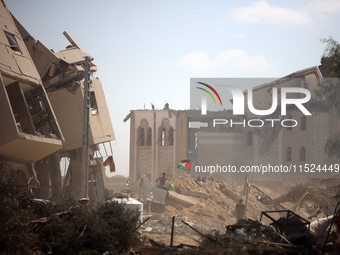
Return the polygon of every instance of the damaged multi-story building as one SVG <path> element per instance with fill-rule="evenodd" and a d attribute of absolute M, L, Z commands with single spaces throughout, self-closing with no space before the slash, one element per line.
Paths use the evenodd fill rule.
<path fill-rule="evenodd" d="M 268 110 L 273 103 L 272 93 L 274 86 L 279 91 L 285 87 L 304 88 L 311 92 L 311 98 L 306 106 L 312 114 L 307 116 L 296 107 L 287 107 L 287 115 L 281 115 L 281 106 L 279 101 L 276 111 L 267 116 L 260 117 L 252 113 L 246 105 L 248 93 L 244 90 L 245 113 L 241 116 L 233 115 L 232 109 L 216 112 L 210 112 L 206 115 L 202 115 L 201 111 L 195 110 L 176 111 L 168 109 L 158 110 L 133 110 L 128 116 L 130 120 L 130 178 L 135 179 L 141 174 L 145 174 L 153 182 L 162 172 L 166 172 L 171 177 L 175 177 L 186 172 L 174 167 L 184 159 L 192 160 L 191 174 L 196 174 L 228 178 L 233 177 L 240 178 L 249 177 L 249 173 L 244 172 L 236 174 L 232 170 L 240 170 L 240 166 L 291 166 L 295 167 L 295 174 L 288 175 L 284 173 L 276 172 L 272 174 L 254 173 L 250 176 L 259 179 L 273 180 L 322 177 L 323 173 L 305 172 L 305 167 L 313 163 L 315 167 L 334 167 L 340 161 L 327 155 L 325 148 L 327 141 L 338 133 L 340 129 L 340 120 L 335 109 L 329 109 L 322 103 L 325 99 L 317 96 L 315 91 L 325 82 L 324 76 L 328 76 L 327 69 L 324 63 L 320 66 L 315 66 L 298 71 L 276 80 L 252 88 L 253 108 L 260 110 Z M 260 121 L 264 123 L 266 119 L 276 119 L 268 125 L 257 127 Z M 302 94 L 296 93 L 290 93 L 290 99 L 300 98 Z M 219 119 L 224 124 L 213 126 L 213 119 Z M 208 167 L 216 172 L 211 175 Z M 237 124 L 230 125 L 231 118 Z M 250 119 L 252 125 L 246 125 Z M 223 166 L 225 171 L 220 171 Z M 193 124 L 199 122 L 199 126 Z M 279 124 L 283 121 L 284 125 Z"/>
<path fill-rule="evenodd" d="M 1 28 L 0 39 L 0 52 L 1 56 L 0 75 L 1 89 L 0 94 L 1 114 L 0 137 L 1 177 L 2 181 L 6 181 L 24 189 L 28 188 L 32 181 L 37 182 L 33 163 L 58 151 L 63 148 L 64 138 L 49 99 L 42 83 L 42 81 L 23 39 L 16 26 L 10 13 L 6 7 L 5 3 L 1 0 L 0 7 L 0 24 Z"/>
<path fill-rule="evenodd" d="M 40 151 L 40 155 L 30 158 L 40 183 L 40 198 L 61 197 L 63 190 L 77 198 L 83 197 L 81 178 L 83 171 L 82 160 L 84 86 L 85 68 L 85 57 L 90 58 L 90 74 L 96 72 L 97 68 L 93 61 L 93 57 L 87 54 L 84 50 L 68 32 L 63 33 L 70 43 L 66 49 L 55 53 L 38 40 L 34 39 L 19 21 L 9 13 L 3 1 L 0 9 L 5 12 L 10 22 L 3 22 L 5 35 L 1 37 L 4 42 L 4 48 L 11 56 L 2 59 L 4 71 L 1 70 L 2 76 L 6 76 L 15 70 L 22 76 L 15 80 L 6 80 L 4 87 L 14 84 L 22 89 L 25 93 L 13 92 L 17 98 L 24 94 L 26 98 L 20 107 L 20 111 L 29 109 L 30 116 L 25 122 L 18 118 L 15 124 L 17 129 L 24 130 L 44 139 L 48 136 L 53 137 L 53 143 L 48 147 L 27 148 L 27 152 L 20 154 L 25 157 Z M 90 107 L 89 120 L 89 132 L 90 182 L 97 187 L 96 195 L 102 202 L 105 198 L 105 189 L 106 185 L 105 170 L 99 145 L 114 140 L 115 138 L 103 89 L 99 78 L 93 78 L 90 83 L 89 100 Z M 61 180 L 60 163 L 61 156 L 69 159 L 69 165 L 63 188 Z M 37 92 L 29 94 L 28 86 L 21 85 L 26 79 Z M 3 136 L 8 137 L 8 133 L 2 123 Z M 5 148 L 0 151 L 1 155 L 9 154 Z M 29 129 L 29 121 L 33 122 L 33 128 Z M 20 61 L 26 61 L 23 66 L 19 66 Z M 14 151 L 21 150 L 12 145 Z M 38 115 L 39 110 L 43 112 L 43 115 Z M 4 68 L 8 66 L 9 72 Z M 19 53 L 16 47 L 20 47 Z M 52 183 L 52 195 L 50 189 Z M 32 72 L 27 75 L 28 70 Z M 17 46 L 13 42 L 18 42 Z"/>

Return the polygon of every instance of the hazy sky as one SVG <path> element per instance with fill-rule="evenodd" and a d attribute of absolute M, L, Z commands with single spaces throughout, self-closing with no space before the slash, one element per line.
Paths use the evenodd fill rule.
<path fill-rule="evenodd" d="M 116 137 L 113 146 L 117 174 L 128 175 L 129 159 L 129 122 L 124 123 L 123 119 L 132 109 L 151 109 L 151 102 L 160 110 L 167 101 L 172 109 L 190 109 L 190 77 L 281 77 L 298 70 L 313 66 L 319 65 L 325 46 L 319 39 L 331 36 L 340 43 L 340 4 L 339 0 L 238 1 L 214 0 L 208 1 L 192 0 L 158 0 L 146 1 L 140 0 L 100 1 L 75 0 L 71 1 L 61 0 L 56 1 L 46 0 L 6 0 L 7 7 L 35 39 L 39 40 L 55 51 L 63 50 L 69 43 L 63 35 L 63 31 L 68 31 L 94 60 L 99 69 L 96 75 L 102 82 Z"/>

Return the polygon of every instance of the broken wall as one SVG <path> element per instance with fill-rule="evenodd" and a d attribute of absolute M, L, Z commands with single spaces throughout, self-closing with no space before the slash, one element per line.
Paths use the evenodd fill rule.
<path fill-rule="evenodd" d="M 53 112 L 46 97 L 46 93 L 42 86 L 41 80 L 23 40 L 4 2 L 0 2 L 0 30 L 4 31 L 0 35 L 0 51 L 1 57 L 0 61 L 1 91 L 1 102 L 2 108 L 1 115 L 2 119 L 0 137 L 0 155 L 11 161 L 17 161 L 22 163 L 33 162 L 61 149 L 63 138 Z"/>

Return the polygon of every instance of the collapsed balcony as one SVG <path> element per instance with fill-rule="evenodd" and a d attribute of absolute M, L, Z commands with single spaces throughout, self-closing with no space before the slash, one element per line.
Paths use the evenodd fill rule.
<path fill-rule="evenodd" d="M 1 111 L 0 116 L 3 123 L 0 134 L 0 154 L 17 160 L 26 161 L 37 161 L 62 148 L 62 142 L 63 138 L 55 118 L 45 91 L 41 85 L 35 84 L 30 84 L 5 76 L 0 76 L 0 85 Z M 40 145 L 45 143 L 45 147 Z"/>

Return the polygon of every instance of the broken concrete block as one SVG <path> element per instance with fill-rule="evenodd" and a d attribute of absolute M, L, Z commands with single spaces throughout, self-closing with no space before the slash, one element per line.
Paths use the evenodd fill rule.
<path fill-rule="evenodd" d="M 236 202 L 238 202 L 239 201 L 241 197 L 234 192 L 230 189 L 225 186 L 223 187 L 220 188 L 220 189 L 222 193 L 232 199 Z"/>
<path fill-rule="evenodd" d="M 200 192 L 191 191 L 183 190 L 178 190 L 179 193 L 183 195 L 196 197 L 201 198 L 201 197 L 204 198 L 208 198 L 208 194 Z"/>
<path fill-rule="evenodd" d="M 194 205 L 198 203 L 198 201 L 196 201 L 196 200 L 184 195 L 179 194 L 173 191 L 168 191 L 168 197 L 173 199 L 181 203 L 188 205 Z"/>

